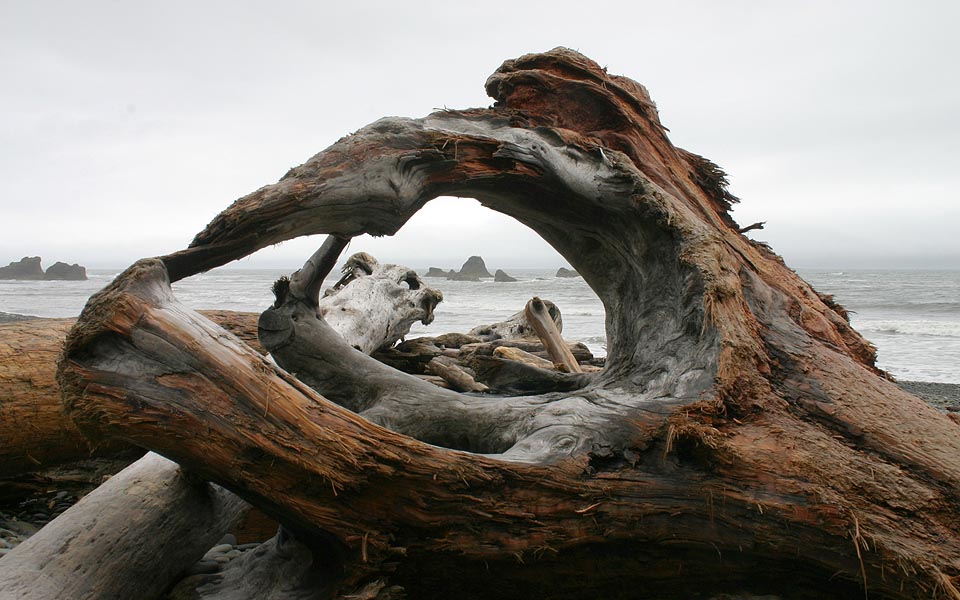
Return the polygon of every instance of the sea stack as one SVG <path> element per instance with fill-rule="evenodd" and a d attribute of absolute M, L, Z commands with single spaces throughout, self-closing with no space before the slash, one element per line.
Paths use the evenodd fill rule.
<path fill-rule="evenodd" d="M 490 278 L 494 276 L 488 272 L 481 256 L 471 256 L 463 265 L 458 274 L 461 278 L 469 279 L 478 278 Z"/>
<path fill-rule="evenodd" d="M 12 262 L 6 267 L 0 267 L 0 279 L 5 280 L 87 280 L 86 268 L 77 264 L 70 265 L 58 261 L 45 272 L 41 265 L 42 259 L 38 256 L 34 257 L 25 257 L 16 262 Z"/>
<path fill-rule="evenodd" d="M 571 278 L 580 277 L 580 274 L 576 271 L 562 267 L 557 270 L 556 277 L 561 278 L 559 277 L 566 278 Z"/>
<path fill-rule="evenodd" d="M 516 282 L 517 279 L 509 275 L 502 270 L 499 269 L 495 272 L 494 279 L 495 282 Z"/>
<path fill-rule="evenodd" d="M 44 279 L 44 273 L 41 264 L 41 257 L 36 256 L 34 257 L 23 257 L 19 262 L 12 262 L 6 267 L 0 267 L 0 279 L 36 280 L 40 280 Z"/>
<path fill-rule="evenodd" d="M 454 270 L 446 271 L 436 267 L 430 267 L 423 277 L 437 277 L 448 278 L 455 274 Z"/>
<path fill-rule="evenodd" d="M 88 279 L 85 267 L 78 264 L 69 265 L 63 262 L 57 262 L 47 269 L 44 275 L 44 279 L 51 280 L 63 280 L 82 281 Z"/>

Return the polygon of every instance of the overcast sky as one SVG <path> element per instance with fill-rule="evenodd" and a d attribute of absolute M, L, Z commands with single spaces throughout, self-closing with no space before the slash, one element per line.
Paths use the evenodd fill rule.
<path fill-rule="evenodd" d="M 0 265 L 29 254 L 96 267 L 121 267 L 139 258 L 178 250 L 233 200 L 271 182 L 343 136 L 385 115 L 422 116 L 436 108 L 489 106 L 482 83 L 505 59 L 562 45 L 579 50 L 614 72 L 647 85 L 675 144 L 710 158 L 730 173 L 731 191 L 742 198 L 733 215 L 742 225 L 767 220 L 767 229 L 751 234 L 770 243 L 791 267 L 863 268 L 902 267 L 960 268 L 960 66 L 960 2 L 769 2 L 451 2 L 290 2 L 106 1 L 62 2 L 3 0 L 0 4 Z M 351 250 L 370 250 L 382 260 L 420 266 L 457 267 L 469 254 L 481 254 L 494 266 L 551 267 L 563 261 L 524 227 L 467 200 L 437 199 L 392 239 L 354 242 Z M 275 266 L 301 263 L 322 240 L 307 238 L 262 251 L 240 265 Z"/>

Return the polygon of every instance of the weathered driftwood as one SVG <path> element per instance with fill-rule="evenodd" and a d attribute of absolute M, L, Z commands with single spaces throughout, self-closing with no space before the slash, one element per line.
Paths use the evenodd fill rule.
<path fill-rule="evenodd" d="M 509 394 L 545 394 L 551 392 L 571 392 L 583 388 L 591 382 L 590 377 L 581 373 L 572 374 L 556 369 L 552 362 L 550 368 L 541 367 L 525 361 L 519 361 L 504 357 L 481 355 L 471 355 L 464 362 L 475 374 L 476 379 L 498 393 Z M 509 348 L 501 347 L 496 350 Z"/>
<path fill-rule="evenodd" d="M 496 348 L 493 352 L 494 357 L 506 359 L 521 362 L 541 369 L 552 370 L 556 369 L 556 364 L 551 361 L 535 355 L 518 348 L 506 346 L 501 346 Z"/>
<path fill-rule="evenodd" d="M 556 378 L 547 374 L 546 379 L 539 372 L 532 372 L 536 381 L 524 382 L 515 379 L 528 371 L 510 366 L 503 361 L 487 361 L 479 357 L 495 357 L 510 360 L 519 360 L 541 369 L 555 370 L 556 366 L 549 358 L 549 354 L 535 334 L 533 327 L 524 320 L 524 326 L 532 337 L 515 337 L 485 342 L 480 342 L 478 337 L 466 334 L 445 334 L 434 337 L 421 337 L 407 340 L 392 348 L 382 348 L 371 354 L 376 360 L 409 374 L 423 375 L 428 373 L 427 364 L 439 356 L 455 359 L 458 366 L 476 370 L 478 364 L 482 364 L 483 383 L 497 391 L 523 393 L 557 391 L 568 391 L 574 388 L 565 381 L 555 388 Z M 565 348 L 579 364 L 580 371 L 593 372 L 601 370 L 593 365 L 594 356 L 586 346 L 579 342 L 564 342 Z M 502 368 L 504 373 L 495 372 Z"/>
<path fill-rule="evenodd" d="M 195 562 L 243 516 L 250 505 L 215 485 L 185 479 L 177 464 L 151 453 L 113 477 L 5 556 L 0 563 L 0 596 L 22 600 L 134 598 L 147 600 L 157 598 L 173 584 L 186 568 Z"/>
<path fill-rule="evenodd" d="M 956 424 L 890 382 L 873 365 L 873 348 L 770 250 L 745 238 L 728 212 L 732 199 L 715 164 L 671 145 L 644 88 L 570 51 L 558 50 L 506 62 L 486 83 L 497 104 L 489 109 L 440 112 L 419 120 L 387 118 L 362 129 L 225 210 L 182 252 L 136 264 L 92 301 L 70 336 L 60 374 L 67 406 L 84 429 L 156 449 L 237 492 L 299 531 L 298 537 L 324 549 L 338 569 L 320 597 L 382 581 L 404 587 L 411 597 L 677 597 L 742 590 L 801 598 L 960 598 L 960 435 Z M 261 315 L 262 340 L 288 370 L 280 370 L 174 299 L 168 283 L 302 234 L 392 234 L 429 199 L 442 194 L 469 196 L 530 226 L 559 251 L 593 288 L 606 306 L 607 368 L 574 393 L 496 399 L 456 394 L 395 371 L 348 347 L 321 318 L 308 298 L 291 298 Z"/>
<path fill-rule="evenodd" d="M 128 446 L 115 440 L 101 440 L 99 447 L 88 444 L 71 420 L 62 415 L 60 394 L 55 378 L 57 361 L 67 332 L 74 324 L 75 319 L 48 319 L 13 322 L 0 325 L 0 477 L 7 477 L 64 462 L 94 456 L 97 452 L 110 454 Z"/>
<path fill-rule="evenodd" d="M 472 375 L 467 372 L 451 358 L 440 356 L 432 359 L 427 363 L 426 368 L 427 372 L 440 377 L 447 382 L 449 388 L 461 392 L 484 392 L 489 390 L 488 386 L 477 382 Z"/>
<path fill-rule="evenodd" d="M 117 439 L 87 440 L 77 429 L 73 421 L 62 413 L 62 400 L 56 380 L 56 365 L 67 333 L 76 320 L 70 319 L 38 319 L 0 324 L 0 442 L 0 483 L 12 477 L 91 457 L 113 456 L 129 452 L 132 446 Z M 256 336 L 256 314 L 230 311 L 201 311 L 210 319 L 238 336 L 255 349 L 261 348 Z"/>
<path fill-rule="evenodd" d="M 24 598 L 81 598 L 126 597 L 151 598 L 168 588 L 185 568 L 194 562 L 246 513 L 247 504 L 226 490 L 194 491 L 181 478 L 175 464 L 153 454 L 116 476 L 52 523 L 4 561 L 0 587 Z M 339 321 L 346 336 L 344 343 L 354 346 L 369 343 L 375 348 L 391 341 L 378 336 L 400 331 L 412 312 L 405 306 L 392 310 L 397 305 L 383 307 L 388 316 L 370 323 L 368 310 L 346 310 Z M 42 341 L 34 350 L 35 357 L 49 357 L 51 348 L 61 349 L 64 322 L 32 322 L 32 333 Z M 216 311 L 209 314 L 219 324 L 250 340 L 259 348 L 252 325 L 257 315 Z M 50 410 L 46 424 L 61 422 L 60 399 L 52 384 L 44 396 L 31 395 L 31 407 Z M 295 275 L 291 285 L 301 293 L 317 293 L 313 283 Z M 41 365 L 20 363 L 20 368 L 39 369 L 33 376 L 55 370 L 55 359 Z M 65 423 L 79 444 L 87 445 L 70 421 Z M 364 325 L 389 324 L 372 333 Z M 44 577 L 35 581 L 34 572 L 43 566 Z M 61 460 L 76 459 L 77 453 L 65 453 Z M 426 318 L 427 307 L 419 308 L 419 318 Z M 308 263 L 303 270 L 324 267 Z M 338 302 L 336 307 L 350 307 L 350 303 Z M 20 421 L 34 426 L 33 418 Z M 341 289 L 348 288 L 349 281 L 342 281 Z M 271 548 L 282 546 L 274 539 Z M 179 545 L 171 550 L 171 539 Z M 52 441 L 44 438 L 44 448 Z M 122 566 L 117 562 L 129 558 Z"/>
<path fill-rule="evenodd" d="M 485 342 L 489 342 L 497 340 L 534 340 L 539 337 L 529 318 L 525 307 L 509 317 L 504 321 L 491 324 L 478 326 L 470 330 L 467 335 L 476 337 Z M 561 332 L 563 327 L 561 310 L 551 301 L 542 299 L 544 307 L 544 314 L 548 314 L 553 321 L 557 331 Z"/>
<path fill-rule="evenodd" d="M 547 352 L 553 362 L 561 366 L 566 372 L 577 373 L 583 372 L 579 364 L 567 346 L 561 335 L 560 330 L 553 319 L 548 306 L 538 297 L 534 297 L 525 305 L 524 314 L 526 321 L 530 323 Z"/>
<path fill-rule="evenodd" d="M 36 319 L 0 324 L 0 441 L 0 480 L 66 463 L 93 457 L 112 456 L 130 452 L 131 446 L 117 439 L 89 440 L 80 434 L 72 420 L 62 414 L 62 400 L 55 377 L 57 361 L 67 332 L 77 319 L 61 319 Z M 352 276 L 341 281 L 336 291 L 320 300 L 321 309 L 326 318 L 351 345 L 363 347 L 368 352 L 381 346 L 391 344 L 407 333 L 412 322 L 419 320 L 429 323 L 433 317 L 433 309 L 443 296 L 438 291 L 423 287 L 409 268 L 396 265 L 380 265 L 371 256 L 361 253 L 348 260 L 343 270 Z M 258 351 L 264 352 L 257 338 L 257 314 L 223 310 L 202 310 L 201 313 Z"/>
<path fill-rule="evenodd" d="M 459 349 L 459 355 L 463 360 L 472 355 L 492 356 L 499 348 L 516 348 L 527 352 L 544 359 L 549 359 L 549 355 L 540 340 L 524 339 L 501 340 L 488 342 L 463 344 Z M 567 342 L 567 348 L 578 362 L 582 363 L 594 360 L 594 356 L 586 345 L 581 342 Z"/>
<path fill-rule="evenodd" d="M 412 324 L 418 320 L 427 326 L 434 320 L 433 310 L 443 297 L 438 290 L 426 287 L 416 272 L 404 266 L 380 263 L 367 253 L 357 253 L 350 257 L 342 268 L 344 275 L 337 285 L 319 300 L 320 313 L 324 320 L 353 346 L 365 354 L 369 354 L 382 347 L 389 347 L 408 333 Z"/>

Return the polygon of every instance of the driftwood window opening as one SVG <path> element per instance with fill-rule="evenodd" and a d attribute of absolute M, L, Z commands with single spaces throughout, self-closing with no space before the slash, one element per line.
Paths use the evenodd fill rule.
<path fill-rule="evenodd" d="M 343 295 L 333 301 L 326 291 L 320 304 L 336 303 L 349 309 L 352 322 L 359 312 L 370 313 L 356 323 L 378 336 L 384 329 L 372 313 L 382 312 L 381 318 L 399 320 L 414 327 L 397 348 L 385 349 L 366 344 L 361 348 L 379 360 L 408 373 L 422 374 L 430 355 L 442 354 L 441 361 L 459 364 L 443 384 L 464 391 L 531 395 L 554 390 L 573 390 L 574 382 L 556 372 L 598 372 L 606 357 L 605 319 L 601 300 L 579 276 L 565 268 L 555 269 L 568 262 L 535 233 L 510 217 L 496 213 L 469 198 L 439 198 L 430 201 L 391 238 L 393 251 L 408 244 L 429 242 L 433 248 L 459 247 L 464 256 L 474 254 L 461 271 L 432 267 L 422 277 L 409 269 L 382 264 L 367 252 L 354 253 L 342 268 L 343 275 L 331 291 Z M 554 327 L 546 345 L 527 317 L 526 305 L 539 306 L 541 295 Z M 430 287 L 439 304 L 421 315 L 411 309 L 424 303 L 419 289 Z M 344 253 L 378 246 L 365 236 L 353 239 Z M 522 276 L 519 281 L 496 267 L 501 265 L 516 274 L 515 268 L 503 265 L 506 248 Z M 322 307 L 321 314 L 342 334 L 336 313 Z M 347 283 L 371 277 L 356 289 L 344 289 Z M 475 261 L 492 250 L 496 254 L 493 262 Z M 457 371 L 467 376 L 463 383 L 456 380 Z M 523 261 L 541 266 L 523 269 Z M 389 346 L 397 336 L 384 336 Z M 482 383 L 472 381 L 479 373 Z"/>
<path fill-rule="evenodd" d="M 742 591 L 793 598 L 960 598 L 960 437 L 956 423 L 893 385 L 875 366 L 872 346 L 768 248 L 744 237 L 728 212 L 733 201 L 715 164 L 671 145 L 645 88 L 571 51 L 560 49 L 505 62 L 486 82 L 493 108 L 440 112 L 421 119 L 386 118 L 367 126 L 225 210 L 183 251 L 134 265 L 89 303 L 68 339 L 59 374 L 67 411 L 91 437 L 124 439 L 174 459 L 197 478 L 218 483 L 277 518 L 296 539 L 283 535 L 202 592 L 210 597 L 237 597 L 243 589 L 283 597 L 389 597 L 402 587 L 410 597 L 622 597 L 677 598 Z M 604 301 L 608 342 L 607 367 L 576 391 L 493 400 L 453 393 L 400 373 L 353 349 L 326 325 L 302 285 L 261 316 L 260 339 L 285 369 L 277 368 L 208 320 L 176 303 L 168 283 L 300 235 L 331 234 L 331 244 L 317 262 L 340 251 L 337 241 L 361 234 L 392 235 L 429 199 L 441 195 L 469 196 L 528 225 L 569 260 Z M 125 572 L 118 568 L 95 576 L 106 589 Z M 11 568 L 4 576 L 37 571 Z"/>
<path fill-rule="evenodd" d="M 455 332 L 465 332 L 483 325 L 504 321 L 515 312 L 519 311 L 534 294 L 558 303 L 557 309 L 563 313 L 562 326 L 574 325 L 574 330 L 563 334 L 570 342 L 583 341 L 598 358 L 606 355 L 605 317 L 600 299 L 587 284 L 583 288 L 590 299 L 577 298 L 586 302 L 593 314 L 584 314 L 570 306 L 567 298 L 554 298 L 551 288 L 527 278 L 535 277 L 538 282 L 543 276 L 551 276 L 567 264 L 567 260 L 530 228 L 509 216 L 498 213 L 484 206 L 473 197 L 440 197 L 430 200 L 391 237 L 388 245 L 366 235 L 353 238 L 342 256 L 348 256 L 360 250 L 383 262 L 398 262 L 420 268 L 420 277 L 411 277 L 404 283 L 414 291 L 421 285 L 437 288 L 445 297 L 437 307 L 436 318 L 429 327 L 414 326 L 411 337 L 434 336 Z M 438 263 L 435 255 L 445 255 L 447 260 L 458 259 L 457 266 L 468 256 L 481 256 L 490 275 L 502 268 L 504 275 L 523 274 L 519 285 L 500 285 L 473 287 L 475 281 L 454 276 L 458 273 L 451 262 Z M 451 322 L 449 308 L 467 298 L 473 300 L 478 290 L 487 301 L 479 309 L 483 314 L 464 314 L 465 308 L 458 308 L 455 322 Z M 424 243 L 433 249 L 434 255 L 424 258 Z M 564 275 L 582 283 L 573 272 Z M 586 340 L 587 331 L 593 332 L 594 339 Z M 421 247 L 411 255 L 408 247 Z"/>

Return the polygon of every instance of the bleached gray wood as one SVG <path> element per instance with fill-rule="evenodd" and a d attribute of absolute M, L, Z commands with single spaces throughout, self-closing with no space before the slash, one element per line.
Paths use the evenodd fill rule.
<path fill-rule="evenodd" d="M 467 333 L 478 338 L 485 342 L 500 340 L 538 340 L 537 332 L 527 318 L 526 309 L 524 307 L 503 321 L 491 324 L 476 326 Z M 553 321 L 557 330 L 561 333 L 563 328 L 562 313 L 555 303 L 549 300 L 542 300 L 550 317 Z"/>
<path fill-rule="evenodd" d="M 427 363 L 426 368 L 428 373 L 441 377 L 449 384 L 450 388 L 460 392 L 485 392 L 489 390 L 488 386 L 476 381 L 472 375 L 467 372 L 461 367 L 452 358 L 440 356 L 433 359 Z"/>
<path fill-rule="evenodd" d="M 131 599 L 146 600 L 159 597 L 185 569 L 195 562 L 242 518 L 249 505 L 233 494 L 215 485 L 187 480 L 177 464 L 152 452 L 103 484 L 0 560 L 0 598 L 27 600 L 69 599 L 74 600 Z"/>
<path fill-rule="evenodd" d="M 526 305 L 524 309 L 525 318 L 531 325 L 554 363 L 562 366 L 566 372 L 577 373 L 583 372 L 578 363 L 570 351 L 550 313 L 549 309 L 545 302 L 538 297 L 533 297 Z"/>
<path fill-rule="evenodd" d="M 344 276 L 339 283 L 319 300 L 319 312 L 323 319 L 352 346 L 365 354 L 369 354 L 382 347 L 389 347 L 408 334 L 413 323 L 418 322 L 428 325 L 434 320 L 434 308 L 444 298 L 440 291 L 427 287 L 415 271 L 405 266 L 380 263 L 367 253 L 357 253 L 348 259 L 343 268 Z M 298 295 L 292 288 L 291 293 Z"/>

